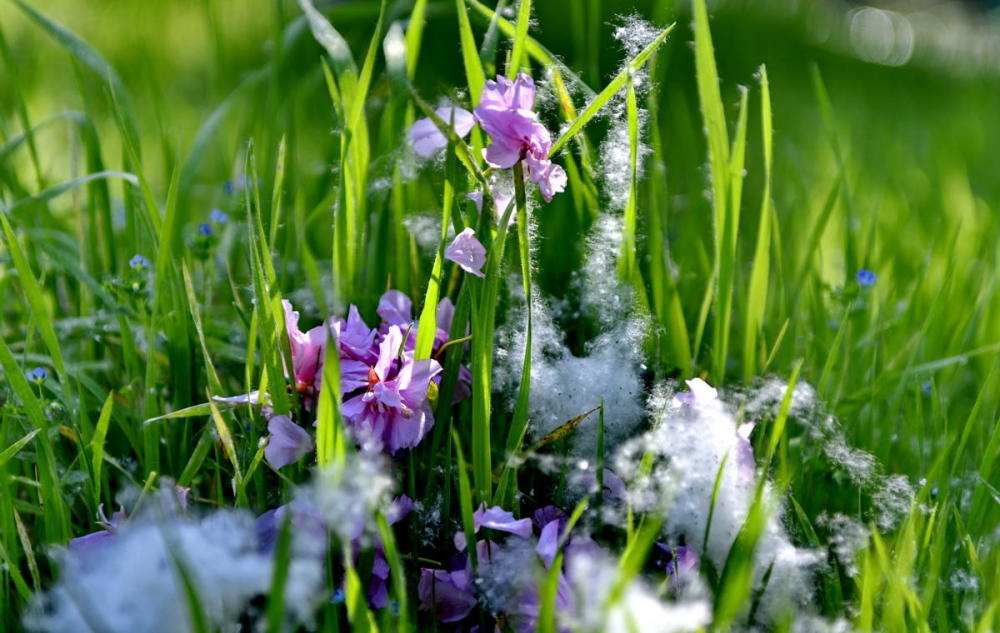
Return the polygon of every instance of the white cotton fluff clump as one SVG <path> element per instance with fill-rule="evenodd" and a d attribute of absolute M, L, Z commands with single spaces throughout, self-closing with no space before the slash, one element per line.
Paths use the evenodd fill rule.
<path fill-rule="evenodd" d="M 647 512 L 665 512 L 664 532 L 675 542 L 683 541 L 701 556 L 707 556 L 718 571 L 722 570 L 729 552 L 753 504 L 757 480 L 752 454 L 727 405 L 720 400 L 715 389 L 697 379 L 688 382 L 692 393 L 669 399 L 661 392 L 650 403 L 659 413 L 653 430 L 623 446 L 615 461 L 616 471 L 629 485 L 627 494 L 635 509 Z M 780 505 L 769 485 L 765 483 L 764 502 L 773 508 L 758 542 L 755 554 L 755 583 L 759 591 L 764 574 L 771 568 L 770 578 L 762 596 L 761 615 L 770 620 L 809 602 L 812 570 L 821 560 L 821 553 L 796 547 L 784 530 Z M 701 551 L 716 480 L 721 470 L 720 483 L 705 551 Z M 647 477 L 639 472 L 640 460 L 648 451 L 654 459 L 654 467 Z"/>
<path fill-rule="evenodd" d="M 272 580 L 272 558 L 259 550 L 252 515 L 238 511 L 217 511 L 199 520 L 171 517 L 132 519 L 115 532 L 114 537 L 86 550 L 62 552 L 60 580 L 47 593 L 40 595 L 24 620 L 28 629 L 50 633 L 77 633 L 90 630 L 111 633 L 187 633 L 193 630 L 187 599 L 178 568 L 179 563 L 190 577 L 199 605 L 212 629 L 232 630 L 249 611 L 251 599 L 267 594 Z M 310 544 L 296 543 L 292 551 L 310 550 L 313 555 L 293 555 L 286 587 L 286 611 L 301 623 L 309 618 L 323 585 L 322 559 Z"/>
<path fill-rule="evenodd" d="M 584 633 L 681 633 L 700 630 L 707 626 L 711 619 L 710 605 L 705 599 L 697 598 L 668 601 L 661 600 L 640 578 L 633 579 L 622 589 L 619 597 L 606 611 L 603 607 L 618 583 L 620 570 L 617 562 L 599 552 L 576 554 L 569 559 L 566 573 L 570 589 L 569 608 L 559 611 L 560 624 L 563 628 Z"/>
<path fill-rule="evenodd" d="M 375 524 L 372 518 L 377 510 L 390 508 L 391 498 L 394 484 L 381 454 L 361 451 L 346 455 L 342 461 L 334 461 L 318 470 L 311 484 L 299 492 L 316 509 L 324 525 L 344 543 L 366 536 L 365 527 Z"/>
<path fill-rule="evenodd" d="M 529 405 L 530 437 L 538 439 L 572 419 L 600 405 L 603 397 L 606 447 L 613 447 L 631 436 L 645 415 L 643 385 L 640 373 L 643 367 L 642 343 L 647 331 L 646 321 L 634 313 L 630 296 L 615 276 L 614 264 L 621 237 L 621 218 L 602 216 L 588 240 L 589 254 L 580 281 L 580 307 L 583 313 L 595 318 L 600 333 L 586 344 L 584 354 L 577 357 L 565 343 L 565 335 L 554 323 L 552 301 L 535 296 L 532 309 L 531 391 Z M 525 345 L 526 317 L 522 307 L 520 312 L 510 316 L 508 326 L 499 331 L 497 387 L 515 399 L 519 385 Z M 574 457 L 593 458 L 597 444 L 597 415 L 596 411 L 572 432 L 571 447 Z"/>
<path fill-rule="evenodd" d="M 829 531 L 829 545 L 840 566 L 849 577 L 857 576 L 856 553 L 868 545 L 870 532 L 864 525 L 852 518 L 836 512 L 833 516 L 821 515 L 816 522 Z"/>
<path fill-rule="evenodd" d="M 906 477 L 898 474 L 888 475 L 881 474 L 879 462 L 874 455 L 850 445 L 845 432 L 838 420 L 823 409 L 812 386 L 799 380 L 792 394 L 788 418 L 803 426 L 811 441 L 819 447 L 825 457 L 845 472 L 855 486 L 872 495 L 872 506 L 869 516 L 882 531 L 892 530 L 910 511 L 914 498 L 914 488 Z M 745 413 L 753 419 L 771 418 L 775 416 L 787 390 L 787 384 L 779 379 L 769 379 L 746 400 Z"/>
<path fill-rule="evenodd" d="M 433 213 L 421 213 L 408 216 L 402 220 L 404 226 L 413 238 L 417 245 L 424 254 L 436 251 L 441 237 L 441 224 L 440 217 Z"/>
<path fill-rule="evenodd" d="M 484 547 L 480 547 L 477 572 L 474 580 L 479 598 L 492 614 L 505 614 L 509 617 L 517 617 L 525 602 L 536 594 L 536 586 L 543 575 L 538 555 L 535 550 L 536 542 L 532 539 L 508 538 L 500 545 L 489 543 Z"/>
<path fill-rule="evenodd" d="M 610 209 L 620 211 L 625 208 L 631 183 L 631 159 L 629 129 L 627 118 L 626 91 L 623 87 L 605 106 L 601 113 L 609 122 L 609 129 L 600 147 L 600 176 Z M 613 33 L 626 54 L 626 63 L 650 43 L 660 30 L 637 15 L 619 16 L 619 23 Z M 644 108 L 638 108 L 637 179 L 642 177 L 645 157 L 651 153 L 651 149 L 641 140 L 648 123 L 648 113 Z M 651 86 L 647 71 L 643 68 L 632 74 L 632 82 L 639 104 Z"/>

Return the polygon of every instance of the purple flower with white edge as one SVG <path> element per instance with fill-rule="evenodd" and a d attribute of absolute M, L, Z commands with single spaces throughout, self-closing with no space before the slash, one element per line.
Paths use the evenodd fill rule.
<path fill-rule="evenodd" d="M 265 450 L 265 459 L 273 468 L 278 469 L 288 464 L 296 462 L 314 449 L 313 440 L 308 432 L 285 415 L 276 415 L 268 421 L 269 440 Z"/>
<path fill-rule="evenodd" d="M 408 131 L 410 143 L 415 153 L 423 159 L 431 156 L 447 146 L 448 140 L 431 118 L 427 117 L 415 121 Z M 469 112 L 455 105 L 449 105 L 436 108 L 435 113 L 446 125 L 450 125 L 458 137 L 463 138 L 468 135 L 475 124 L 475 117 Z"/>
<path fill-rule="evenodd" d="M 445 251 L 445 259 L 455 262 L 465 271 L 481 278 L 485 277 L 481 270 L 486 263 L 486 251 L 484 247 L 475 236 L 473 229 L 467 227 L 459 233 Z"/>
<path fill-rule="evenodd" d="M 427 391 L 431 380 L 441 372 L 441 367 L 437 361 L 430 359 L 415 361 L 403 353 L 403 336 L 399 327 L 392 324 L 381 341 L 377 360 L 369 369 L 367 382 L 360 392 L 346 400 L 342 406 L 343 415 L 354 430 L 365 436 L 381 441 L 383 448 L 393 454 L 404 448 L 410 448 L 416 445 L 433 425 L 433 414 L 427 398 Z"/>

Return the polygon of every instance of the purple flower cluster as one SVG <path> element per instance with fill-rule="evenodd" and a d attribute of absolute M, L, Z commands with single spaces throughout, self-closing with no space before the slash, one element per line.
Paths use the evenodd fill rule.
<path fill-rule="evenodd" d="M 543 198 L 549 203 L 556 194 L 565 190 L 568 178 L 562 167 L 551 162 L 549 155 L 552 145 L 550 133 L 540 121 L 534 109 L 536 90 L 534 82 L 528 75 L 520 73 L 513 81 L 503 75 L 486 82 L 473 113 L 453 105 L 438 108 L 435 114 L 450 125 L 459 138 L 466 136 L 477 121 L 490 138 L 491 144 L 483 151 L 486 164 L 499 169 L 509 169 L 519 162 L 525 165 L 529 179 L 536 183 Z M 429 117 L 414 122 L 409 131 L 411 146 L 419 156 L 428 157 L 446 146 L 448 141 Z"/>
<path fill-rule="evenodd" d="M 283 301 L 286 328 L 291 350 L 292 370 L 286 370 L 308 406 L 315 400 L 321 385 L 327 340 L 336 341 L 340 367 L 341 410 L 345 420 L 359 442 L 375 445 L 391 454 L 416 446 L 435 423 L 428 393 L 432 383 L 439 382 L 442 366 L 434 359 L 415 360 L 416 326 L 412 316 L 412 301 L 402 292 L 391 290 L 382 295 L 377 311 L 383 321 L 377 329 L 369 328 L 354 305 L 350 306 L 347 319 L 331 319 L 305 332 L 299 328 L 299 315 L 288 301 Z M 298 460 L 313 449 L 312 439 L 306 430 L 286 416 L 274 416 L 269 421 L 268 428 L 271 435 L 265 453 L 269 463 L 277 469 Z M 437 327 L 433 348 L 436 353 L 448 340 L 455 306 L 445 297 L 437 306 Z M 471 376 L 466 368 L 461 369 L 455 398 L 462 399 L 468 396 Z"/>

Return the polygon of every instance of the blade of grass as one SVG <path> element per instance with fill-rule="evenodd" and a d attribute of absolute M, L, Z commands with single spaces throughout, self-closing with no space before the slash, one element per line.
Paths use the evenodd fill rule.
<path fill-rule="evenodd" d="M 749 285 L 744 322 L 743 373 L 744 384 L 748 384 L 755 373 L 759 355 L 757 351 L 757 340 L 763 326 L 767 302 L 770 254 L 771 219 L 773 212 L 771 200 L 772 128 L 770 93 L 766 67 L 762 64 L 759 70 L 761 89 L 761 130 L 764 161 L 764 183 L 756 246 Z"/>
<path fill-rule="evenodd" d="M 611 81 L 587 106 L 553 144 L 549 153 L 550 157 L 558 153 L 566 143 L 574 137 L 626 84 L 631 76 L 640 69 L 664 42 L 673 29 L 675 25 L 671 24 L 660 32 L 648 45 L 627 63 L 624 67 Z"/>

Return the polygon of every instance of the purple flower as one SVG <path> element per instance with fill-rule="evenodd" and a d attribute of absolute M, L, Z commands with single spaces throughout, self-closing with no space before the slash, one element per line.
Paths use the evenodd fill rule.
<path fill-rule="evenodd" d="M 683 545 L 674 547 L 661 542 L 655 542 L 652 554 L 653 564 L 663 570 L 666 575 L 670 577 L 670 586 L 675 591 L 686 585 L 697 572 L 700 565 L 700 559 L 696 552 L 691 548 Z"/>
<path fill-rule="evenodd" d="M 857 282 L 862 287 L 869 287 L 875 284 L 877 280 L 877 276 L 876 273 L 868 269 L 859 269 L 856 275 Z"/>
<path fill-rule="evenodd" d="M 402 353 L 403 338 L 399 326 L 391 325 L 380 344 L 378 357 L 374 365 L 369 367 L 367 383 L 361 392 L 346 400 L 342 406 L 343 415 L 355 430 L 381 441 L 387 452 L 396 453 L 401 449 L 416 446 L 433 424 L 433 414 L 427 399 L 427 391 L 431 380 L 441 372 L 441 367 L 436 361 L 429 359 L 416 361 Z"/>
<path fill-rule="evenodd" d="M 225 225 L 228 222 L 229 218 L 228 214 L 217 208 L 215 208 L 210 211 L 209 217 L 211 221 L 221 225 Z"/>
<path fill-rule="evenodd" d="M 445 259 L 455 262 L 465 271 L 481 278 L 486 277 L 480 270 L 486 263 L 486 250 L 475 236 L 475 232 L 470 228 L 466 228 L 458 234 L 445 251 Z"/>
<path fill-rule="evenodd" d="M 135 254 L 129 261 L 129 266 L 134 270 L 141 270 L 149 268 L 151 266 L 151 262 L 147 258 L 140 254 Z"/>
<path fill-rule="evenodd" d="M 552 145 L 550 135 L 533 110 L 535 97 L 535 88 L 532 78 L 522 73 L 513 81 L 501 76 L 486 82 L 480 97 L 480 104 L 473 110 L 482 127 L 490 137 L 492 143 L 484 152 L 485 161 L 495 168 L 508 168 L 524 159 L 530 179 L 537 184 L 544 199 L 549 202 L 555 194 L 564 190 L 567 182 L 565 171 L 559 166 L 552 164 L 547 155 Z"/>
<path fill-rule="evenodd" d="M 375 343 L 376 331 L 369 328 L 361 317 L 356 306 L 350 305 L 347 321 L 340 319 L 334 320 L 331 326 L 336 336 L 338 343 L 341 358 L 347 358 L 372 363 L 377 357 L 377 350 Z"/>
<path fill-rule="evenodd" d="M 490 193 L 493 199 L 494 213 L 497 223 L 501 220 L 507 209 L 514 199 L 514 194 L 513 189 L 501 186 L 494 186 L 490 188 Z M 467 193 L 466 197 L 474 202 L 478 211 L 481 213 L 483 209 L 483 193 L 479 191 Z M 516 214 L 512 212 L 509 217 L 508 226 L 512 224 L 516 221 Z"/>
<path fill-rule="evenodd" d="M 295 384 L 296 390 L 300 392 L 308 392 L 312 390 L 320 369 L 325 349 L 326 331 L 324 326 L 317 326 L 304 333 L 298 328 L 299 313 L 293 310 L 290 302 L 283 300 L 282 304 L 284 309 L 285 325 L 290 344 Z"/>
<path fill-rule="evenodd" d="M 472 580 L 470 572 L 466 569 L 461 569 L 456 571 L 436 570 L 422 568 L 418 589 L 418 595 L 422 608 L 431 609 L 435 612 L 439 621 L 446 623 L 456 622 L 465 618 L 476 605 L 476 599 L 472 590 Z"/>
<path fill-rule="evenodd" d="M 286 465 L 297 461 L 315 448 L 312 439 L 308 432 L 285 415 L 278 415 L 271 418 L 268 423 L 269 439 L 265 451 L 265 458 L 273 468 L 278 469 Z"/>
<path fill-rule="evenodd" d="M 526 160 L 530 178 L 538 185 L 540 193 L 546 202 L 550 202 L 556 193 L 564 192 L 567 182 L 567 176 L 563 168 L 547 159 L 541 160 L 529 155 Z"/>
<path fill-rule="evenodd" d="M 376 313 L 389 325 L 396 325 L 402 327 L 408 327 L 412 320 L 412 301 L 407 295 L 400 291 L 396 290 L 389 290 L 381 296 Z"/>
<path fill-rule="evenodd" d="M 491 138 L 492 143 L 483 156 L 492 167 L 509 168 L 530 153 L 541 159 L 546 157 L 551 144 L 551 139 L 547 130 L 538 120 L 537 114 L 533 110 L 535 95 L 535 87 L 532 79 L 523 73 L 518 75 L 514 81 L 502 76 L 486 82 L 482 91 L 479 104 L 474 111 L 482 127 Z"/>
<path fill-rule="evenodd" d="M 415 153 L 420 157 L 427 158 L 447 146 L 448 140 L 431 118 L 427 117 L 415 121 L 409 130 L 409 139 Z M 435 112 L 440 119 L 453 127 L 454 132 L 461 138 L 467 136 L 475 124 L 475 119 L 471 113 L 455 105 L 450 105 L 437 108 Z"/>
<path fill-rule="evenodd" d="M 504 510 L 499 505 L 488 508 L 484 502 L 473 514 L 474 533 L 478 533 L 482 527 L 514 534 L 526 539 L 532 535 L 532 523 L 530 518 L 515 519 L 512 513 Z M 454 538 L 456 549 L 463 552 L 467 544 L 464 532 L 457 532 Z"/>

